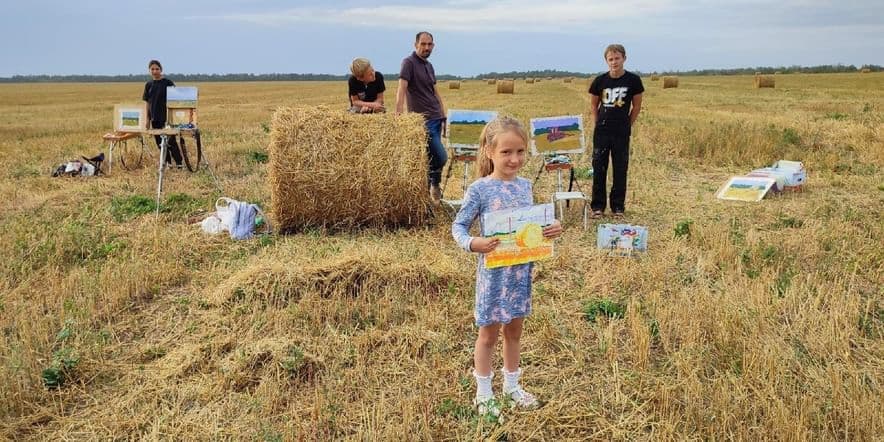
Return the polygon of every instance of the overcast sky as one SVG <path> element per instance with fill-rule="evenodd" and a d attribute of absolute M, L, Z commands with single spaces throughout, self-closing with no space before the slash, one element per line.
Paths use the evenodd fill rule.
<path fill-rule="evenodd" d="M 148 59 L 160 58 L 167 73 L 346 73 L 351 58 L 365 56 L 383 73 L 397 74 L 401 60 L 413 50 L 414 33 L 425 29 L 435 34 L 436 48 L 431 58 L 438 74 L 471 75 L 493 71 L 548 69 L 594 72 L 605 70 L 601 52 L 608 43 L 618 42 L 627 46 L 627 69 L 650 71 L 740 67 L 839 64 L 884 64 L 884 0 L 721 0 L 534 0 L 442 0 L 420 2 L 397 0 L 301 0 L 155 0 L 151 2 L 98 0 L 88 1 L 13 0 L 4 3 L 0 17 L 0 77 L 22 74 L 146 74 Z"/>

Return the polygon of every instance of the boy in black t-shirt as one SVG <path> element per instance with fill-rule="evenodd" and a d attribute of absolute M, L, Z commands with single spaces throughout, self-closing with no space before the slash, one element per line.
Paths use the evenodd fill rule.
<path fill-rule="evenodd" d="M 152 79 L 145 84 L 142 101 L 146 101 L 148 105 L 148 118 L 153 129 L 160 129 L 166 126 L 167 87 L 171 86 L 175 86 L 173 82 L 163 76 L 162 67 L 159 61 L 150 59 L 149 68 Z M 182 168 L 182 159 L 175 136 L 169 136 L 167 155 L 165 160 L 167 164 L 171 164 L 171 159 L 174 159 L 177 168 Z M 159 148 L 161 141 L 161 136 L 155 136 L 155 140 Z"/>
<path fill-rule="evenodd" d="M 626 58 L 625 48 L 618 44 L 611 44 L 606 49 L 603 55 L 610 71 L 595 78 L 588 89 L 591 96 L 591 109 L 595 125 L 593 136 L 593 149 L 592 166 L 594 170 L 591 205 L 593 218 L 601 218 L 607 204 L 606 191 L 607 170 L 610 156 L 613 170 L 613 181 L 610 194 L 610 208 L 616 218 L 622 217 L 625 209 L 625 202 L 631 129 L 641 110 L 642 94 L 644 90 L 640 77 L 623 69 Z"/>
<path fill-rule="evenodd" d="M 362 58 L 355 58 L 351 64 L 351 75 L 348 80 L 348 85 L 350 104 L 350 112 L 357 113 L 370 113 L 385 112 L 383 94 L 385 87 L 383 76 L 380 72 L 376 72 L 371 65 L 369 60 Z"/>

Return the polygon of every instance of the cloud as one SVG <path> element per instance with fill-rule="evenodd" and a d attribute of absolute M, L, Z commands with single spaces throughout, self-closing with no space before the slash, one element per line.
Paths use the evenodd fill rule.
<path fill-rule="evenodd" d="M 368 27 L 441 30 L 450 31 L 485 32 L 568 32 L 592 27 L 607 28 L 611 22 L 623 23 L 639 19 L 645 15 L 664 10 L 669 6 L 667 0 L 629 0 L 601 2 L 590 2 L 578 0 L 550 0 L 546 1 L 508 0 L 495 2 L 471 0 L 449 0 L 436 6 L 392 5 L 380 5 L 372 7 L 302 7 L 273 12 L 219 15 L 214 18 L 274 26 L 308 23 Z"/>

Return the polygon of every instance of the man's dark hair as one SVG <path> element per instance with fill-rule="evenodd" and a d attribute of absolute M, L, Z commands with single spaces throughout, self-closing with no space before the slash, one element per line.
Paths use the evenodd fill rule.
<path fill-rule="evenodd" d="M 150 68 L 151 66 L 156 65 L 162 70 L 163 69 L 161 63 L 157 60 L 150 60 L 149 63 L 148 67 Z"/>
<path fill-rule="evenodd" d="M 430 37 L 432 41 L 434 39 L 433 35 L 429 32 L 425 31 L 422 31 L 417 33 L 415 39 L 415 43 L 418 43 L 422 35 L 426 35 Z"/>

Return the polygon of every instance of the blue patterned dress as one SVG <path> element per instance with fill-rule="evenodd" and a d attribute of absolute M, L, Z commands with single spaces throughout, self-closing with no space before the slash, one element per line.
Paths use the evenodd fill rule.
<path fill-rule="evenodd" d="M 475 299 L 475 314 L 476 324 L 481 327 L 496 324 L 507 324 L 514 319 L 527 316 L 531 310 L 532 263 L 489 269 L 485 268 L 484 254 L 479 254 Z M 467 189 L 463 204 L 452 226 L 452 235 L 459 246 L 468 251 L 472 238 L 469 234 L 470 227 L 477 218 L 481 221 L 481 215 L 492 211 L 533 205 L 532 185 L 529 180 L 519 177 L 511 181 L 505 181 L 486 176 L 475 181 Z"/>

